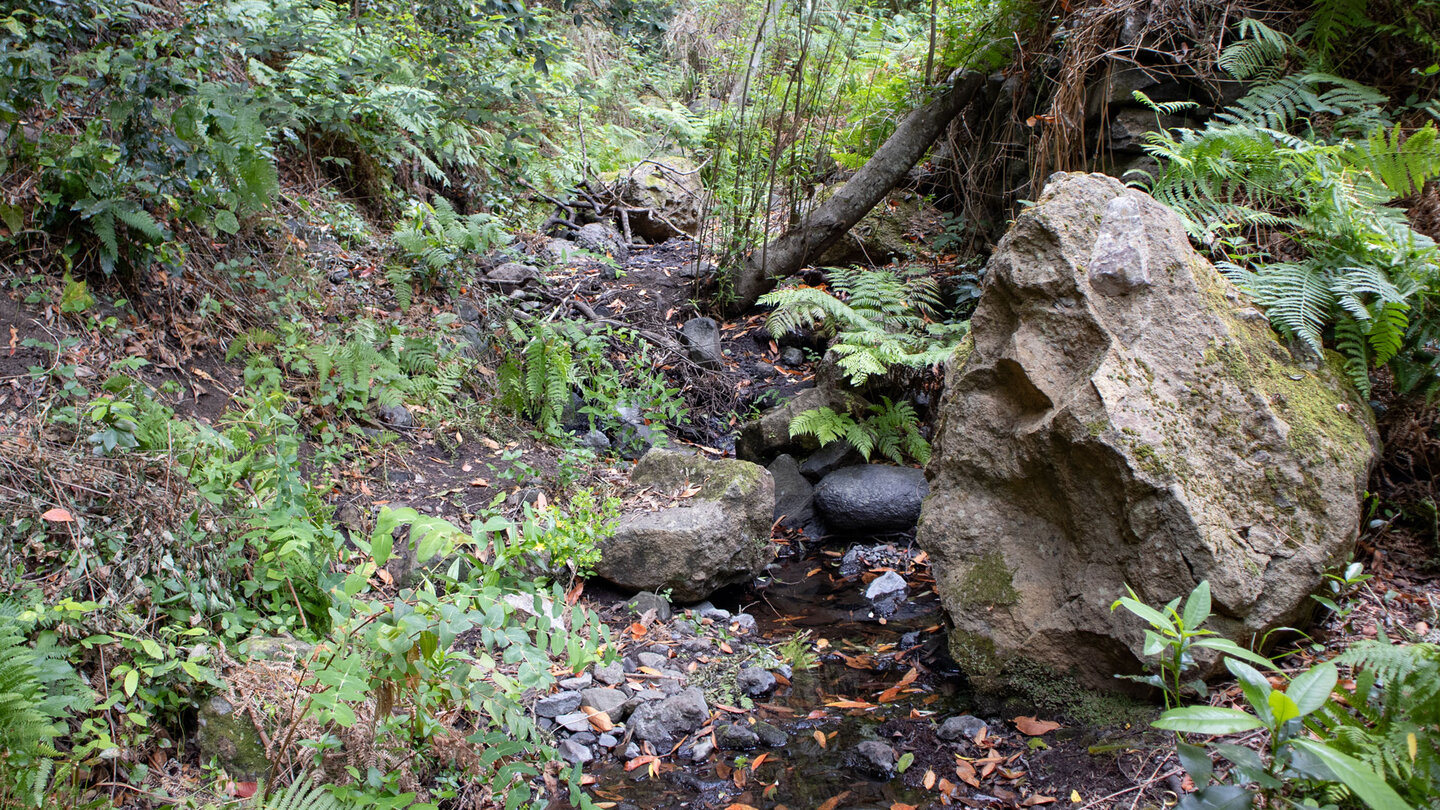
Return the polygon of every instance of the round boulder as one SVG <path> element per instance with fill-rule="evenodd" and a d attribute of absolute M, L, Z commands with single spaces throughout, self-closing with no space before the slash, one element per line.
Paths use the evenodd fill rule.
<path fill-rule="evenodd" d="M 815 506 L 831 531 L 848 534 L 858 534 L 906 531 L 915 527 L 928 486 L 922 469 L 876 464 L 868 464 L 840 469 L 826 476 L 815 488 Z"/>

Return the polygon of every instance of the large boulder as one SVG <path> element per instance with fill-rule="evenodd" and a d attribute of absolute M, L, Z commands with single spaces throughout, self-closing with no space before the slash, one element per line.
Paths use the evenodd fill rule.
<path fill-rule="evenodd" d="M 821 386 L 800 390 L 789 400 L 766 411 L 742 426 L 736 441 L 736 453 L 739 458 L 754 461 L 763 461 L 787 450 L 815 451 L 821 444 L 812 436 L 807 435 L 791 438 L 790 425 L 794 417 L 805 411 L 825 407 L 839 410 L 846 407 L 847 397 L 835 388 Z"/>
<path fill-rule="evenodd" d="M 1325 570 L 1349 559 L 1356 537 L 1363 489 L 1378 448 L 1369 410 L 1340 372 L 1337 355 L 1308 366 L 1295 361 L 1264 320 L 1217 271 L 1192 250 L 1177 216 L 1152 199 L 1102 175 L 1053 175 L 1038 204 L 1021 215 L 993 253 L 971 337 L 949 369 L 918 538 L 934 565 L 937 589 L 954 622 L 950 648 L 963 669 L 984 681 L 1021 659 L 1092 686 L 1116 685 L 1112 674 L 1139 670 L 1143 627 L 1133 616 L 1109 609 L 1128 583 L 1151 605 L 1187 594 L 1203 579 L 1211 582 L 1216 616 L 1209 626 L 1245 644 L 1273 628 L 1302 623 Z"/>
<path fill-rule="evenodd" d="M 623 515 L 613 537 L 603 543 L 597 574 L 617 584 L 638 590 L 657 591 L 669 589 L 677 602 L 699 601 L 723 586 L 750 581 L 774 559 L 775 548 L 769 537 L 775 502 L 774 482 L 769 472 L 756 464 L 730 459 L 714 461 L 679 451 L 653 449 L 638 461 L 630 477 L 634 486 L 652 488 L 664 505 L 647 511 L 634 511 Z"/>
<path fill-rule="evenodd" d="M 633 234 L 653 244 L 677 236 L 697 236 L 706 204 L 706 195 L 700 180 L 700 172 L 694 163 L 683 157 L 667 157 L 657 161 L 647 160 L 625 171 L 602 175 L 612 193 L 635 213 L 629 214 L 629 223 Z"/>

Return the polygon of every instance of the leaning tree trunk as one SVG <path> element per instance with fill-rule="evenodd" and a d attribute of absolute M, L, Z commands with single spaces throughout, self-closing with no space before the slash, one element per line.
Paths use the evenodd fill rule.
<path fill-rule="evenodd" d="M 734 310 L 742 310 L 753 306 L 761 295 L 772 287 L 776 279 L 794 274 L 812 257 L 819 256 L 877 205 L 920 159 L 953 119 L 973 98 L 985 81 L 983 74 L 971 71 L 956 80 L 948 91 L 927 105 L 910 113 L 866 164 L 835 194 L 815 209 L 798 225 L 787 230 L 761 248 L 739 269 L 735 284 Z"/>

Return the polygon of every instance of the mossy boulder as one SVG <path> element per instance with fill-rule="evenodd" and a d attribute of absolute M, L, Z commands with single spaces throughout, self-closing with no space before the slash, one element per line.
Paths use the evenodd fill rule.
<path fill-rule="evenodd" d="M 954 621 L 951 650 L 971 676 L 997 678 L 1018 659 L 1045 667 L 1089 686 L 1114 688 L 1114 674 L 1139 671 L 1143 627 L 1135 617 L 1109 609 L 1128 584 L 1152 605 L 1186 594 L 1202 579 L 1211 582 L 1216 615 L 1210 626 L 1241 643 L 1304 621 L 1325 571 L 1350 559 L 1358 529 L 1361 496 L 1379 446 L 1370 413 L 1334 361 L 1301 363 L 1275 337 L 1264 317 L 1191 248 L 1178 218 L 1161 204 L 1102 175 L 1065 174 L 1052 177 L 1038 204 L 1020 216 L 992 257 L 982 298 L 972 322 L 973 347 L 949 369 L 918 537 L 934 564 L 940 594 Z"/>
<path fill-rule="evenodd" d="M 681 451 L 653 449 L 638 461 L 631 475 L 631 484 L 640 490 L 633 502 L 644 505 L 623 514 L 614 536 L 601 544 L 601 560 L 595 570 L 601 577 L 633 590 L 659 592 L 669 590 L 677 602 L 699 601 L 724 586 L 746 582 L 761 572 L 776 556 L 770 532 L 775 503 L 774 479 L 763 466 L 733 459 L 712 460 Z"/>
<path fill-rule="evenodd" d="M 230 778 L 239 781 L 254 781 L 265 777 L 271 767 L 262 738 L 247 714 L 226 698 L 217 695 L 211 697 L 202 704 L 197 714 L 196 744 L 203 760 L 214 758 Z"/>
<path fill-rule="evenodd" d="M 673 156 L 642 162 L 626 170 L 602 175 L 611 192 L 631 209 L 629 224 L 633 234 L 653 243 L 679 236 L 694 236 L 698 234 L 706 201 L 706 193 L 701 183 L 698 167 L 691 161 L 683 157 Z"/>
<path fill-rule="evenodd" d="M 825 265 L 883 265 L 892 260 L 914 255 L 921 235 L 935 235 L 943 230 L 941 212 L 914 193 L 894 192 L 875 207 L 821 256 L 818 263 Z M 815 205 L 819 204 L 839 190 L 839 185 L 825 189 L 815 196 Z"/>

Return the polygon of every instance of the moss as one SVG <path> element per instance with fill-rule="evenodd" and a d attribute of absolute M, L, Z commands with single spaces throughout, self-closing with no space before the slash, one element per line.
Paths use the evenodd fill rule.
<path fill-rule="evenodd" d="M 973 333 L 969 333 L 964 336 L 956 347 L 952 356 L 952 362 L 955 368 L 961 367 L 969 358 L 974 351 L 975 345 Z"/>
<path fill-rule="evenodd" d="M 976 684 L 981 684 L 1000 670 L 1000 660 L 996 652 L 993 640 L 981 634 L 956 629 L 951 631 L 949 638 L 949 644 L 951 655 L 961 671 L 967 674 Z"/>
<path fill-rule="evenodd" d="M 992 550 L 970 563 L 952 598 L 953 610 L 979 605 L 989 606 L 1010 605 L 1018 601 L 1018 594 L 1013 585 L 1013 570 L 1008 567 L 1001 553 Z"/>
<path fill-rule="evenodd" d="M 1004 695 L 1009 701 L 1024 704 L 1012 707 L 1017 711 L 1039 711 L 1043 713 L 1063 715 L 1075 723 L 1095 727 L 1131 725 L 1144 728 L 1155 715 L 1154 708 L 1120 694 L 1094 691 L 1081 685 L 1078 678 L 1058 672 L 1047 666 L 1021 658 L 1006 661 L 996 680 L 1003 685 Z"/>

